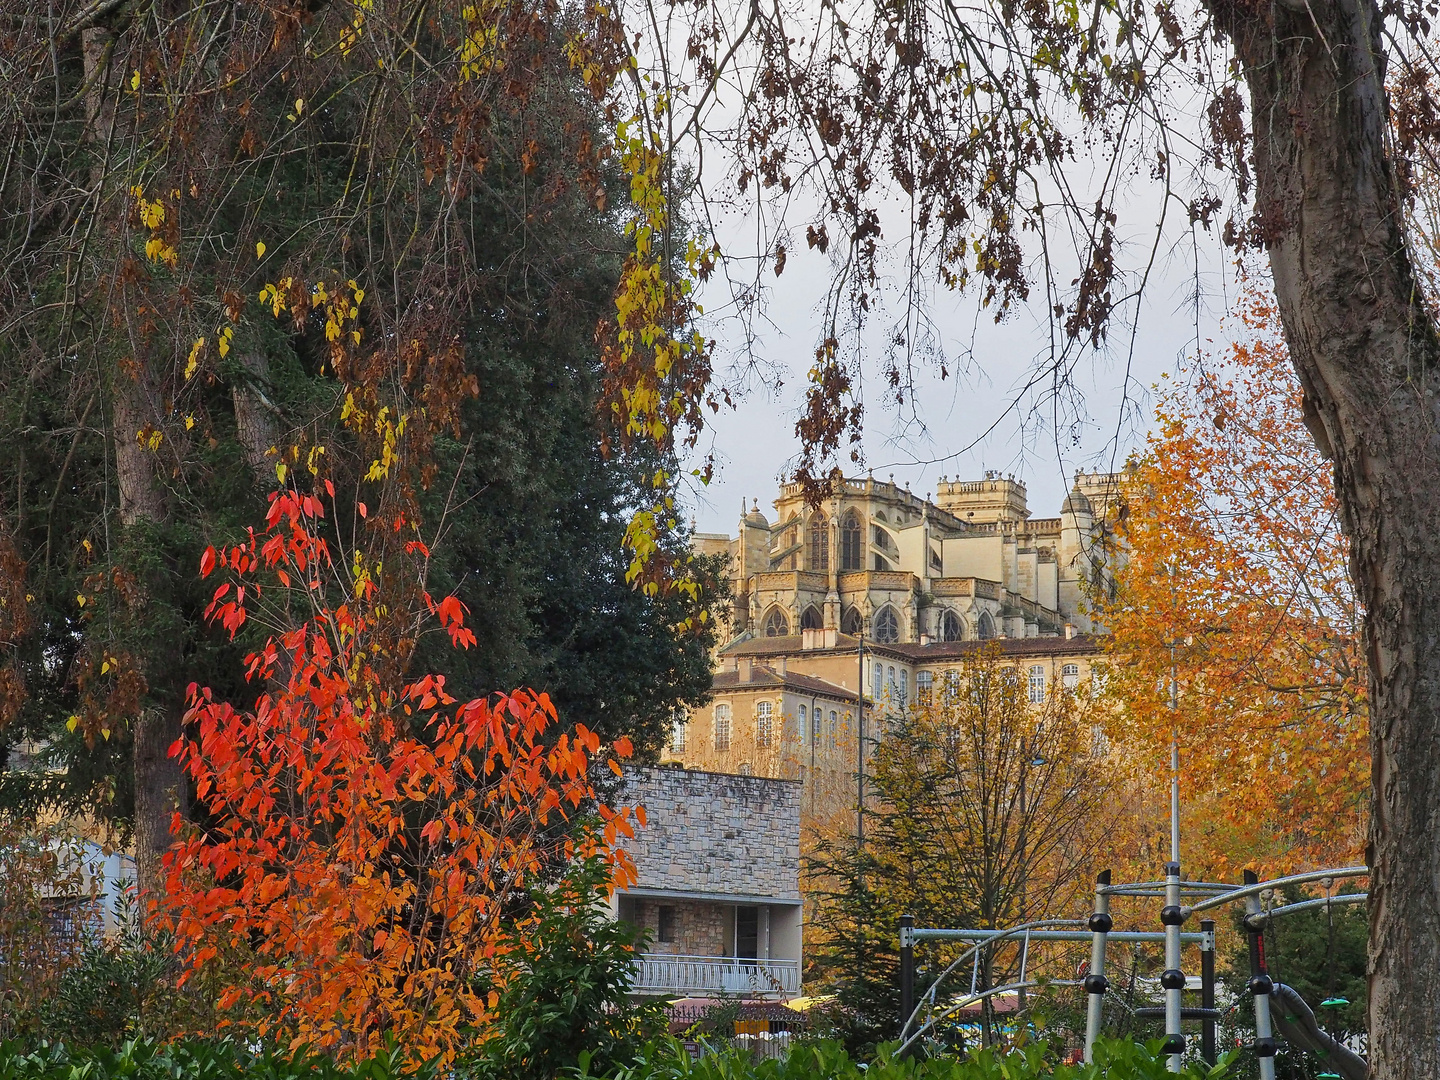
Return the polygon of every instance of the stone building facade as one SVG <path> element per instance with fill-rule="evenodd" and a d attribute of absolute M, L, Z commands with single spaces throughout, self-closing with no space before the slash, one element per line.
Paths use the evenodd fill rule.
<path fill-rule="evenodd" d="M 1082 601 L 1087 583 L 1099 582 L 1114 551 L 1113 526 L 1127 482 L 1124 474 L 1080 473 L 1056 518 L 1031 518 L 1024 483 L 992 473 L 978 481 L 942 481 L 933 497 L 923 498 L 893 484 L 868 478 L 841 480 L 820 508 L 807 508 L 799 484 L 785 484 L 774 504 L 774 524 L 756 507 L 741 517 L 737 537 L 700 533 L 694 540 L 698 551 L 729 556 L 734 603 L 730 630 L 735 636 L 774 637 L 827 628 L 884 644 L 1031 637 L 1062 633 L 1067 624 L 1081 631 L 1092 629 Z"/>
<path fill-rule="evenodd" d="M 623 801 L 645 807 L 647 823 L 625 846 L 636 865 L 637 881 L 615 895 L 615 915 L 644 928 L 650 939 L 640 961 L 637 992 L 703 997 L 722 995 L 781 997 L 798 995 L 802 932 L 800 887 L 800 783 L 785 779 L 663 767 L 628 773 Z"/>

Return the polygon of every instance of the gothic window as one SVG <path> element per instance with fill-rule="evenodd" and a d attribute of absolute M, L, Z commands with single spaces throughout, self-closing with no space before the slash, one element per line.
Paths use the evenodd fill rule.
<path fill-rule="evenodd" d="M 959 615 L 953 611 L 947 610 L 942 613 L 940 624 L 940 639 L 947 642 L 958 641 L 963 638 L 963 624 Z"/>
<path fill-rule="evenodd" d="M 858 514 L 852 509 L 844 518 L 841 529 L 841 544 L 840 561 L 842 570 L 857 571 L 863 569 L 863 554 L 862 547 L 863 531 Z"/>
<path fill-rule="evenodd" d="M 761 701 L 757 705 L 756 745 L 763 748 L 772 746 L 774 739 L 774 728 L 773 703 L 768 701 Z"/>
<path fill-rule="evenodd" d="M 774 637 L 789 635 L 789 625 L 787 617 L 779 607 L 772 609 L 766 618 L 763 628 L 764 637 Z"/>
<path fill-rule="evenodd" d="M 933 682 L 933 674 L 927 670 L 917 673 L 916 682 L 917 704 L 924 706 L 928 705 L 932 702 Z"/>
<path fill-rule="evenodd" d="M 823 625 L 823 618 L 820 612 L 813 604 L 806 607 L 801 617 L 800 628 L 804 630 L 822 629 Z"/>
<path fill-rule="evenodd" d="M 818 512 L 812 515 L 809 527 L 809 553 L 807 569 L 814 571 L 829 571 L 828 551 L 828 541 L 829 533 L 828 522 L 824 514 Z"/>
<path fill-rule="evenodd" d="M 851 636 L 859 636 L 863 632 L 864 620 L 858 608 L 850 607 L 843 612 L 841 622 L 841 632 Z"/>
<path fill-rule="evenodd" d="M 1065 689 L 1071 691 L 1075 690 L 1078 686 L 1080 673 L 1078 664 L 1069 663 L 1062 666 L 1062 684 Z"/>
<path fill-rule="evenodd" d="M 720 752 L 726 752 L 730 749 L 731 729 L 731 709 L 729 703 L 719 703 L 714 706 L 714 735 L 715 751 Z"/>
<path fill-rule="evenodd" d="M 874 571 L 885 571 L 889 570 L 889 565 L 884 557 L 877 553 L 873 557 Z"/>
<path fill-rule="evenodd" d="M 1028 700 L 1033 704 L 1042 704 L 1045 699 L 1045 667 L 1036 665 L 1029 668 L 1028 677 Z"/>
<path fill-rule="evenodd" d="M 995 638 L 996 634 L 994 622 L 989 612 L 982 612 L 977 625 L 977 635 L 980 640 L 990 640 Z"/>
<path fill-rule="evenodd" d="M 880 643 L 897 643 L 900 639 L 900 633 L 898 616 L 892 607 L 886 606 L 877 613 L 874 619 L 874 640 Z"/>

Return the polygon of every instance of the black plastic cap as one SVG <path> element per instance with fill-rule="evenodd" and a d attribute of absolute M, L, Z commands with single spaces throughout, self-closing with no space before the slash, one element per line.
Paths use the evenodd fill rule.
<path fill-rule="evenodd" d="M 1109 985 L 1108 980 L 1104 975 L 1092 974 L 1086 976 L 1083 982 L 1085 991 L 1090 994 L 1104 994 L 1108 989 Z"/>
<path fill-rule="evenodd" d="M 1112 876 L 1111 870 L 1107 869 L 1096 875 L 1096 883 L 1103 886 L 1107 886 L 1111 884 Z"/>
<path fill-rule="evenodd" d="M 1247 869 L 1243 873 L 1243 883 L 1246 885 L 1252 885 L 1260 883 L 1258 875 L 1255 871 Z"/>
<path fill-rule="evenodd" d="M 1183 925 L 1185 918 L 1183 911 L 1178 905 L 1167 905 L 1161 909 L 1160 917 L 1162 924 L 1166 926 L 1178 926 Z"/>
<path fill-rule="evenodd" d="M 1113 921 L 1109 913 L 1097 912 L 1091 915 L 1088 921 L 1088 928 L 1095 933 L 1109 933 L 1113 927 Z"/>
<path fill-rule="evenodd" d="M 1273 983 L 1268 975 L 1261 973 L 1251 977 L 1247 984 L 1247 988 L 1252 995 L 1257 996 L 1269 995 L 1273 990 Z"/>
<path fill-rule="evenodd" d="M 1167 876 L 1180 876 L 1180 862 L 1167 862 L 1165 865 L 1165 869 Z"/>
<path fill-rule="evenodd" d="M 1161 1048 L 1162 1055 L 1183 1054 L 1186 1043 L 1184 1036 L 1177 1033 L 1167 1033 L 1164 1038 Z"/>
<path fill-rule="evenodd" d="M 1162 973 L 1160 980 L 1162 987 L 1167 990 L 1179 990 L 1184 989 L 1187 980 L 1182 972 L 1176 969 L 1168 969 Z"/>
<path fill-rule="evenodd" d="M 1252 1045 L 1252 1047 L 1257 1057 L 1264 1058 L 1275 1056 L 1277 1047 L 1274 1038 L 1266 1038 L 1264 1039 L 1256 1039 Z"/>

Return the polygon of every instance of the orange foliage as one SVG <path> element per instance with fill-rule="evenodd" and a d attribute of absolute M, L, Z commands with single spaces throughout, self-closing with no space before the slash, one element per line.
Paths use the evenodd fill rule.
<path fill-rule="evenodd" d="M 228 567 L 233 578 L 218 587 L 207 615 L 235 631 L 264 596 L 270 612 L 309 609 L 310 616 L 273 637 L 247 660 L 247 677 L 265 688 L 252 709 L 241 711 L 191 684 L 186 736 L 171 749 L 188 770 L 208 824 L 202 833 L 175 819 L 177 841 L 165 859 L 166 889 L 161 915 L 189 957 L 192 974 L 218 957 L 232 962 L 218 973 L 231 982 L 220 1003 L 238 1023 L 263 1033 L 364 1058 L 393 1038 L 413 1057 L 450 1059 L 464 1042 L 483 1035 L 510 952 L 528 947 L 519 899 L 547 870 L 592 855 L 608 860 L 617 884 L 633 881 L 633 866 L 615 841 L 631 834 L 630 812 L 598 807 L 599 825 L 584 817 L 596 796 L 587 773 L 602 744 L 583 724 L 555 736 L 556 713 L 547 696 L 525 692 L 457 704 L 439 674 L 408 681 L 388 678 L 381 618 L 393 618 L 359 559 L 344 582 L 319 531 L 325 513 L 320 498 L 284 491 L 272 496 L 265 536 L 203 555 L 202 572 Z M 458 646 L 470 642 L 459 601 L 424 599 Z M 623 738 L 607 749 L 611 768 L 631 750 Z M 337 583 L 344 583 L 345 602 L 326 602 Z"/>
<path fill-rule="evenodd" d="M 1246 331 L 1219 370 L 1204 371 L 1192 387 L 1167 386 L 1157 408 L 1158 432 L 1150 438 L 1122 527 L 1130 558 L 1118 571 L 1113 596 L 1099 598 L 1100 616 L 1113 630 L 1106 647 L 1117 657 L 1109 689 L 1122 706 L 1113 738 L 1121 745 L 1141 745 L 1158 796 L 1173 733 L 1181 742 L 1186 863 L 1224 873 L 1245 865 L 1277 869 L 1353 860 L 1363 845 L 1369 770 L 1365 667 L 1360 647 L 1361 611 L 1347 575 L 1348 546 L 1340 530 L 1330 471 L 1301 422 L 1301 397 L 1272 302 L 1252 287 L 1242 297 L 1238 316 Z M 1169 708 L 1173 664 L 1178 708 Z"/>

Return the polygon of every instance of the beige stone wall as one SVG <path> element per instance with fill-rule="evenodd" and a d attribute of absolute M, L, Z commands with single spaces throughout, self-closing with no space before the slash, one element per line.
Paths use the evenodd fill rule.
<path fill-rule="evenodd" d="M 713 902 L 678 899 L 627 898 L 620 916 L 646 930 L 649 938 L 645 950 L 648 955 L 723 956 L 728 954 L 733 910 L 731 906 Z M 672 909 L 675 918 L 673 940 L 668 942 L 659 940 L 661 906 Z"/>

